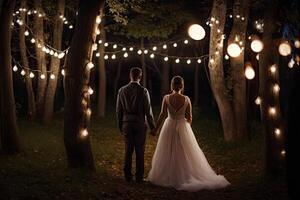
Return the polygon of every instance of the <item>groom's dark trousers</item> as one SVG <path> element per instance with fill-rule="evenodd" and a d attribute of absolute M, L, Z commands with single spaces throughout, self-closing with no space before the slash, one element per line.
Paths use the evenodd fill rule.
<path fill-rule="evenodd" d="M 144 171 L 144 155 L 146 135 L 146 131 L 147 127 L 146 125 L 145 118 L 146 118 L 149 126 L 152 130 L 155 127 L 150 100 L 149 94 L 146 88 L 142 87 L 138 82 L 132 82 L 127 85 L 121 88 L 118 93 L 116 109 L 119 126 L 120 130 L 123 134 L 125 139 L 125 155 L 124 174 L 126 180 L 131 180 L 133 175 L 131 171 L 132 167 L 132 157 L 134 150 L 136 155 L 136 180 L 138 181 L 143 179 Z"/>

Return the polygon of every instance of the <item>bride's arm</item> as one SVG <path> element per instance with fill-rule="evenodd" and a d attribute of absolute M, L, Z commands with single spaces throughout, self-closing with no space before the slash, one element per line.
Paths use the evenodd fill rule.
<path fill-rule="evenodd" d="M 185 114 L 185 117 L 188 123 L 192 124 L 192 107 L 190 99 L 188 97 L 188 103 Z"/>
<path fill-rule="evenodd" d="M 160 112 L 156 126 L 156 130 L 158 131 L 161 127 L 164 121 L 167 116 L 167 108 L 166 99 L 166 95 L 163 99 L 161 108 L 161 112 Z"/>

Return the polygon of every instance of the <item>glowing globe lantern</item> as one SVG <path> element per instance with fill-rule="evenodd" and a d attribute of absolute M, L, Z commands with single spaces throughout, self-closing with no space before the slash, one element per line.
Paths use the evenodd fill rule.
<path fill-rule="evenodd" d="M 258 53 L 262 51 L 263 47 L 263 45 L 262 41 L 258 39 L 254 39 L 251 43 L 251 48 L 254 52 Z"/>
<path fill-rule="evenodd" d="M 290 45 L 287 41 L 283 41 L 285 42 L 282 42 L 279 46 L 278 50 L 280 54 L 280 55 L 285 56 L 286 56 L 290 55 L 292 50 Z"/>
<path fill-rule="evenodd" d="M 240 55 L 241 51 L 241 50 L 240 46 L 236 43 L 230 43 L 232 44 L 228 45 L 227 50 L 229 56 L 234 57 L 238 57 Z"/>
<path fill-rule="evenodd" d="M 253 68 L 250 63 L 246 63 L 245 74 L 245 75 L 248 80 L 252 80 L 255 76 L 255 72 Z"/>
<path fill-rule="evenodd" d="M 188 33 L 191 38 L 195 40 L 202 40 L 205 36 L 205 31 L 203 27 L 198 24 L 194 24 L 190 26 L 188 30 Z"/>

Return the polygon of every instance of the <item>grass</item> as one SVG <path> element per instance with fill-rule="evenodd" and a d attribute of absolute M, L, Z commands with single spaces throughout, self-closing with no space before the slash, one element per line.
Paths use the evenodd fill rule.
<path fill-rule="evenodd" d="M 100 120 L 93 119 L 91 125 L 90 132 L 92 136 L 92 148 L 95 160 L 96 172 L 87 174 L 83 171 L 67 169 L 66 158 L 63 144 L 62 133 L 63 121 L 61 116 L 57 116 L 50 126 L 43 126 L 37 123 L 19 119 L 20 136 L 23 144 L 24 152 L 13 156 L 0 155 L 0 199 L 215 199 L 273 199 L 287 199 L 287 190 L 283 180 L 267 184 L 263 177 L 263 155 L 264 143 L 259 126 L 255 125 L 251 128 L 252 140 L 234 144 L 227 144 L 222 140 L 221 127 L 215 117 L 203 113 L 194 116 L 193 128 L 199 144 L 214 170 L 223 175 L 233 184 L 228 188 L 212 191 L 205 190 L 192 193 L 156 186 L 149 183 L 142 184 L 126 183 L 123 179 L 122 169 L 124 149 L 123 141 L 117 129 L 113 113 L 104 119 Z M 158 139 L 148 135 L 145 157 L 145 171 L 149 172 L 152 156 Z"/>

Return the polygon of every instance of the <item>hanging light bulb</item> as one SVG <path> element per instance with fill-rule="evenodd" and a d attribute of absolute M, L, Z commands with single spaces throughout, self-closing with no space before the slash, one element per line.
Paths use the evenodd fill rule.
<path fill-rule="evenodd" d="M 205 36 L 205 31 L 203 27 L 198 24 L 194 24 L 190 26 L 188 30 L 188 33 L 191 38 L 195 40 L 202 40 Z"/>
<path fill-rule="evenodd" d="M 90 117 L 92 113 L 91 109 L 89 108 L 87 108 L 86 113 L 87 117 Z"/>
<path fill-rule="evenodd" d="M 113 60 L 116 59 L 116 55 L 114 53 L 111 57 Z"/>
<path fill-rule="evenodd" d="M 34 78 L 35 76 L 33 72 L 30 72 L 29 76 L 30 78 Z"/>
<path fill-rule="evenodd" d="M 96 57 L 100 57 L 100 53 L 98 51 L 95 55 Z"/>
<path fill-rule="evenodd" d="M 155 46 L 151 49 L 154 51 L 158 50 L 157 49 L 157 47 Z"/>
<path fill-rule="evenodd" d="M 54 80 L 55 79 L 55 75 L 53 74 L 51 74 L 50 77 L 50 79 Z"/>
<path fill-rule="evenodd" d="M 227 51 L 229 55 L 229 56 L 234 57 L 238 57 L 240 55 L 241 51 L 241 50 L 240 46 L 236 43 L 231 43 L 229 46 L 228 44 Z"/>
<path fill-rule="evenodd" d="M 35 43 L 35 39 L 33 37 L 30 41 L 31 43 Z"/>
<path fill-rule="evenodd" d="M 117 48 L 117 44 L 114 44 L 113 47 L 113 49 L 116 49 Z"/>
<path fill-rule="evenodd" d="M 188 39 L 184 40 L 184 44 L 188 44 L 190 42 L 187 40 Z"/>
<path fill-rule="evenodd" d="M 126 51 L 123 55 L 124 58 L 127 58 L 128 57 L 128 53 Z"/>
<path fill-rule="evenodd" d="M 94 51 L 97 50 L 97 44 L 95 42 L 92 46 L 92 50 Z"/>
<path fill-rule="evenodd" d="M 270 68 L 270 70 L 272 74 L 276 73 L 276 65 L 272 65 Z"/>
<path fill-rule="evenodd" d="M 153 54 L 154 53 L 150 54 L 150 58 L 152 58 L 152 59 L 156 56 Z"/>
<path fill-rule="evenodd" d="M 278 93 L 280 90 L 280 86 L 276 83 L 275 85 L 274 83 L 273 90 L 274 93 Z"/>
<path fill-rule="evenodd" d="M 105 48 L 106 47 L 109 45 L 106 41 L 104 44 Z"/>
<path fill-rule="evenodd" d="M 280 55 L 285 56 L 287 56 L 291 54 L 291 50 L 292 50 L 290 45 L 288 41 L 283 41 L 279 46 L 278 50 L 280 54 Z"/>
<path fill-rule="evenodd" d="M 87 129 L 83 129 L 82 131 L 81 129 L 80 136 L 83 138 L 88 136 L 88 132 Z"/>
<path fill-rule="evenodd" d="M 146 48 L 144 51 L 144 54 L 148 54 L 148 50 Z"/>
<path fill-rule="evenodd" d="M 285 156 L 286 155 L 286 151 L 284 150 L 282 150 L 281 153 L 282 156 Z"/>
<path fill-rule="evenodd" d="M 98 15 L 96 18 L 96 23 L 99 24 L 101 23 L 101 17 Z"/>
<path fill-rule="evenodd" d="M 133 47 L 131 47 L 130 46 L 129 51 L 133 51 Z"/>
<path fill-rule="evenodd" d="M 173 46 L 174 47 L 176 48 L 177 47 L 177 43 L 174 43 Z"/>
<path fill-rule="evenodd" d="M 226 53 L 224 57 L 227 61 L 229 58 L 229 57 Z"/>
<path fill-rule="evenodd" d="M 90 87 L 89 86 L 88 91 L 89 95 L 92 95 L 94 92 L 92 88 Z"/>
<path fill-rule="evenodd" d="M 124 47 L 123 46 L 122 51 L 126 51 L 126 47 Z"/>
<path fill-rule="evenodd" d="M 90 61 L 87 65 L 88 68 L 90 69 L 94 68 L 94 64 L 91 62 Z"/>
<path fill-rule="evenodd" d="M 140 56 L 142 54 L 142 50 L 138 50 L 137 52 Z"/>
<path fill-rule="evenodd" d="M 25 36 L 28 36 L 29 35 L 29 31 L 27 29 L 24 33 Z"/>
<path fill-rule="evenodd" d="M 255 72 L 251 64 L 252 63 L 246 62 L 245 75 L 248 80 L 252 80 L 255 76 Z"/>
<path fill-rule="evenodd" d="M 263 49 L 263 44 L 261 40 L 259 39 L 254 39 L 251 43 L 251 48 L 254 52 L 258 53 L 262 51 Z"/>
<path fill-rule="evenodd" d="M 294 41 L 294 45 L 296 48 L 300 48 L 300 43 L 299 39 L 297 39 Z"/>
<path fill-rule="evenodd" d="M 14 72 L 18 71 L 18 67 L 15 65 L 14 64 L 13 70 Z"/>
<path fill-rule="evenodd" d="M 62 68 L 61 73 L 64 77 L 65 75 L 65 70 L 63 69 Z"/>
<path fill-rule="evenodd" d="M 164 57 L 164 61 L 166 61 L 166 62 L 170 59 L 167 57 L 168 56 Z"/>
<path fill-rule="evenodd" d="M 73 29 L 73 25 L 69 25 L 69 29 Z"/>
<path fill-rule="evenodd" d="M 186 62 L 187 64 L 191 64 L 191 60 L 189 58 Z"/>
<path fill-rule="evenodd" d="M 258 53 L 256 56 L 256 60 L 260 61 L 259 60 L 260 57 Z"/>
<path fill-rule="evenodd" d="M 202 62 L 201 59 L 199 59 L 196 61 L 200 64 Z"/>
<path fill-rule="evenodd" d="M 41 74 L 40 77 L 42 80 L 46 78 L 45 74 Z"/>
<path fill-rule="evenodd" d="M 295 63 L 294 59 L 293 58 L 289 61 L 288 66 L 289 68 L 293 68 Z"/>
<path fill-rule="evenodd" d="M 56 56 L 61 59 L 62 58 L 65 56 L 65 53 L 63 52 L 60 53 Z M 56 53 L 57 54 L 55 51 L 54 56 L 55 54 Z"/>
<path fill-rule="evenodd" d="M 165 43 L 163 46 L 163 49 L 167 49 L 167 45 Z"/>
<path fill-rule="evenodd" d="M 281 134 L 281 130 L 279 128 L 275 128 L 274 132 L 277 137 L 279 137 Z"/>
<path fill-rule="evenodd" d="M 103 41 L 101 39 L 97 42 L 100 44 L 102 44 Z"/>
<path fill-rule="evenodd" d="M 21 74 L 23 77 L 26 73 L 25 70 L 21 70 Z"/>
<path fill-rule="evenodd" d="M 104 58 L 106 60 L 110 57 L 107 55 L 105 55 Z"/>
<path fill-rule="evenodd" d="M 261 98 L 258 96 L 255 100 L 255 104 L 258 105 L 262 104 L 261 103 Z"/>
<path fill-rule="evenodd" d="M 276 115 L 276 108 L 274 107 L 270 107 L 269 110 L 269 114 L 272 116 Z"/>

